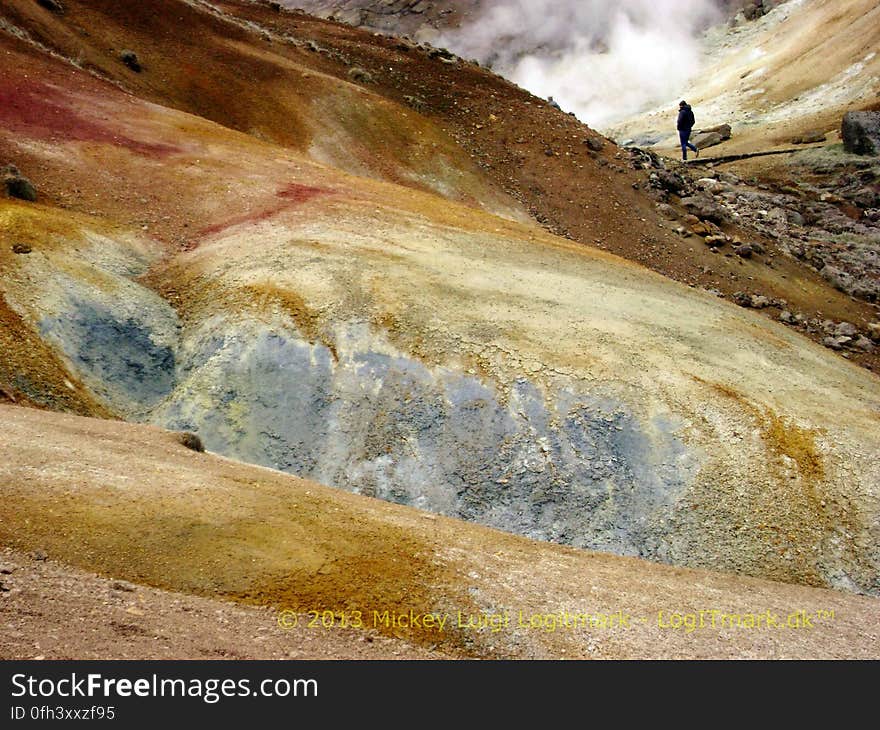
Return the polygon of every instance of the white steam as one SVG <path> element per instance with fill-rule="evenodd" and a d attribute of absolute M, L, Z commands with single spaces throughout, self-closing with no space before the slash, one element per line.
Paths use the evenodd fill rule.
<path fill-rule="evenodd" d="M 570 111 L 595 128 L 602 129 L 618 121 L 680 95 L 688 80 L 698 72 L 701 55 L 699 37 L 705 28 L 722 17 L 715 0 L 490 0 L 489 6 L 477 20 L 444 35 L 436 42 L 466 58 L 475 58 L 539 97 L 553 96 L 565 111 Z"/>

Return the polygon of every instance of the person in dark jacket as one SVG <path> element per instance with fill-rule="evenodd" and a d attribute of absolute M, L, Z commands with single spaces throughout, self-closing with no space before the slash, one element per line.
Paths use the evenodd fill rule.
<path fill-rule="evenodd" d="M 679 105 L 679 112 L 677 124 L 681 143 L 682 153 L 682 159 L 686 162 L 688 149 L 693 150 L 698 158 L 699 152 L 698 148 L 689 142 L 690 137 L 695 121 L 695 117 L 691 106 L 685 101 L 681 101 Z"/>

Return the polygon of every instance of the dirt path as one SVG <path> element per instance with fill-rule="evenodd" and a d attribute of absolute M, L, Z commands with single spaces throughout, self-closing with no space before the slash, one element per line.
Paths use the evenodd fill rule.
<path fill-rule="evenodd" d="M 44 554 L 1 549 L 0 558 L 0 660 L 21 659 L 69 660 L 112 659 L 120 660 L 203 659 L 339 660 L 440 659 L 453 657 L 374 632 L 365 632 L 337 627 L 332 630 L 308 628 L 305 615 L 295 628 L 291 626 L 292 619 L 268 608 L 246 606 L 146 587 L 104 577 L 42 558 Z"/>

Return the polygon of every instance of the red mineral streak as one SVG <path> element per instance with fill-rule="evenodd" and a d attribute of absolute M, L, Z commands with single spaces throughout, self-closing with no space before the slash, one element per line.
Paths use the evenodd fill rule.
<path fill-rule="evenodd" d="M 115 133 L 107 127 L 79 113 L 74 107 L 71 99 L 58 90 L 46 84 L 29 79 L 14 79 L 4 74 L 0 79 L 0 127 L 17 134 L 34 139 L 59 142 L 75 141 L 104 143 L 129 149 L 138 154 L 149 157 L 162 158 L 183 151 L 172 145 L 146 142 Z"/>
<path fill-rule="evenodd" d="M 329 193 L 328 189 L 292 183 L 277 191 L 276 196 L 287 202 L 269 208 L 265 208 L 253 213 L 243 214 L 204 228 L 199 232 L 204 236 L 210 236 L 232 227 L 248 223 L 255 223 L 267 220 L 287 210 L 292 209 L 321 195 Z"/>

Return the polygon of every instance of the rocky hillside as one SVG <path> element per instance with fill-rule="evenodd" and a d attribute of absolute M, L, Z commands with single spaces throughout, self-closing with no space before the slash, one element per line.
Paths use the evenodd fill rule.
<path fill-rule="evenodd" d="M 683 596 L 698 575 L 655 563 L 727 573 L 706 579 L 741 600 L 750 585 L 815 606 L 839 597 L 790 584 L 874 595 L 879 590 L 877 441 L 880 398 L 877 375 L 809 338 L 812 319 L 830 320 L 848 356 L 873 368 L 871 337 L 876 313 L 782 250 L 783 242 L 731 214 L 722 196 L 742 180 L 694 177 L 649 154 L 622 148 L 503 80 L 448 53 L 258 3 L 156 0 L 146 3 L 11 0 L 0 9 L 0 153 L 8 196 L 0 201 L 0 389 L 5 501 L 14 515 L 0 541 L 19 552 L 41 550 L 80 569 L 165 589 L 268 606 L 398 606 L 406 594 L 427 612 L 445 610 L 468 598 L 482 611 L 521 595 L 586 599 L 583 586 L 604 590 L 627 570 L 646 576 L 613 600 L 646 591 L 641 610 L 674 584 Z M 491 656 L 559 656 L 566 643 L 465 641 L 460 636 L 445 649 Z M 154 427 L 195 432 L 213 456 L 192 455 Z M 555 568 L 523 577 L 536 558 L 573 560 L 564 580 Z M 599 655 L 636 656 L 648 636 L 635 634 Z M 780 643 L 748 644 L 737 643 L 744 656 L 785 654 Z M 582 573 L 596 559 L 623 567 L 591 582 Z M 874 600 L 843 597 L 855 617 L 874 609 Z M 652 563 L 599 558 L 585 548 L 647 559 Z M 517 559 L 476 566 L 508 547 Z M 788 325 L 764 316 L 785 306 Z M 861 656 L 861 639 L 853 632 L 848 649 Z M 792 653 L 831 650 L 808 642 Z M 109 419 L 82 421 L 55 411 Z"/>

